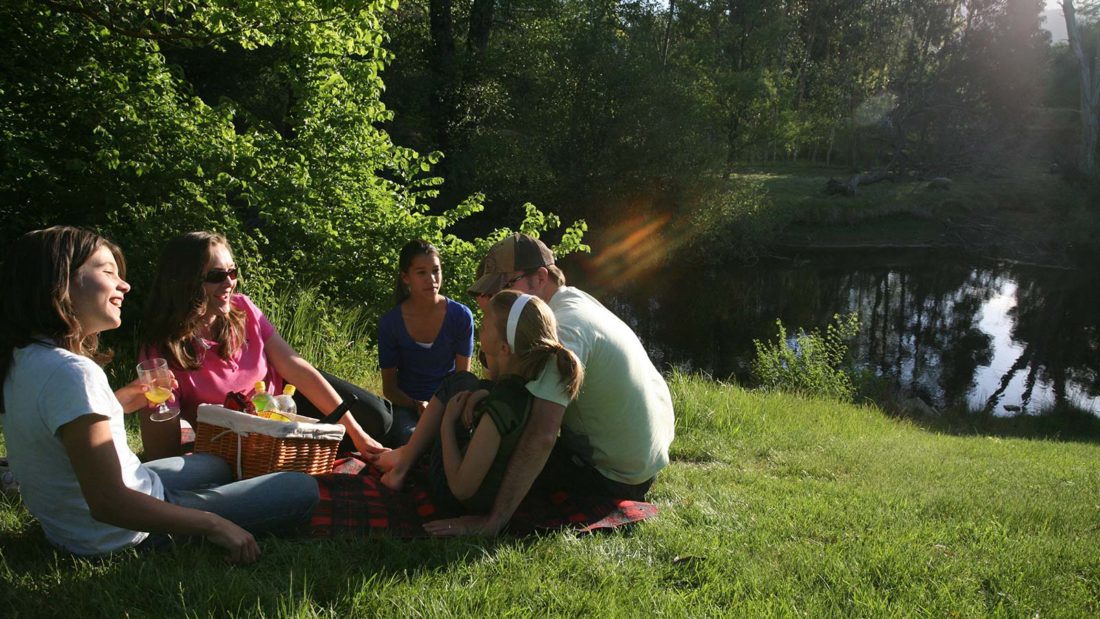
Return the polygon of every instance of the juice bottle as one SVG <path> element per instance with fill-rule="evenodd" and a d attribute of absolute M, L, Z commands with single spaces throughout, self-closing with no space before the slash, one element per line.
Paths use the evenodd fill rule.
<path fill-rule="evenodd" d="M 295 385 L 289 384 L 285 384 L 282 395 L 275 396 L 275 400 L 278 407 L 279 412 L 285 415 L 296 415 L 296 404 L 293 397 L 296 391 Z"/>
<path fill-rule="evenodd" d="M 272 411 L 277 412 L 278 410 L 274 397 L 267 393 L 264 381 L 257 381 L 255 385 L 255 390 L 252 398 L 252 402 L 258 415 L 268 411 Z"/>

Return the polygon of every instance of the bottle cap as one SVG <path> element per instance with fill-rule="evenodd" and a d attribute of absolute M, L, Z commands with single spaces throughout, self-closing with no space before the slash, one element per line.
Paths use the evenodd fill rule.
<path fill-rule="evenodd" d="M 256 393 L 266 393 L 266 387 L 265 382 L 261 380 L 255 383 L 254 388 Z"/>
<path fill-rule="evenodd" d="M 296 387 L 289 383 L 284 386 L 283 393 L 285 395 L 293 396 L 296 391 Z"/>

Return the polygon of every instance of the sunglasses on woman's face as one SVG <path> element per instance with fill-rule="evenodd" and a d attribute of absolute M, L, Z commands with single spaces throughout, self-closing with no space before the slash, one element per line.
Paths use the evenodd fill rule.
<path fill-rule="evenodd" d="M 204 283 L 215 284 L 223 282 L 227 277 L 236 280 L 238 276 L 238 269 L 235 267 L 227 270 L 215 269 L 208 271 L 202 278 Z"/>

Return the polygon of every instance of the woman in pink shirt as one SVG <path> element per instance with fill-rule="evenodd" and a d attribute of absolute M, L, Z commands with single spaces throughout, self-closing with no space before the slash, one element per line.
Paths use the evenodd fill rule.
<path fill-rule="evenodd" d="M 251 393 L 256 382 L 261 380 L 279 394 L 285 381 L 296 386 L 300 414 L 318 417 L 329 414 L 346 402 L 351 406 L 339 421 L 346 429 L 351 444 L 362 453 L 376 453 L 385 449 L 378 440 L 387 433 L 392 422 L 390 403 L 345 381 L 321 373 L 302 357 L 281 337 L 259 309 L 247 296 L 234 292 L 239 282 L 238 271 L 226 239 L 218 234 L 200 231 L 185 234 L 170 241 L 163 251 L 147 304 L 143 325 L 142 357 L 165 357 L 179 384 L 176 395 L 182 418 L 194 427 L 199 403 L 221 404 L 229 391 Z M 152 460 L 181 453 L 180 423 L 175 419 L 164 422 L 152 421 L 147 410 L 140 419 L 146 457 Z"/>

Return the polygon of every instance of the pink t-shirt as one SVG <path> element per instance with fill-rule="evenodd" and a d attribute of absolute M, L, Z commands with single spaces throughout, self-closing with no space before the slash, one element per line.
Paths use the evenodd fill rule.
<path fill-rule="evenodd" d="M 194 425 L 198 405 L 204 403 L 222 404 L 228 392 L 235 391 L 250 395 L 257 381 L 264 380 L 270 393 L 280 393 L 283 386 L 283 379 L 269 363 L 265 353 L 265 341 L 275 333 L 274 327 L 252 301 L 244 294 L 234 294 L 231 301 L 233 306 L 244 311 L 246 316 L 244 332 L 245 341 L 238 353 L 229 359 L 223 359 L 218 353 L 219 343 L 202 338 L 200 344 L 208 347 L 200 368 L 193 370 L 172 369 L 179 384 L 175 401 L 181 410 L 181 416 Z M 142 351 L 141 359 L 164 354 L 147 349 Z"/>

